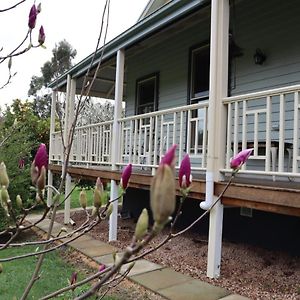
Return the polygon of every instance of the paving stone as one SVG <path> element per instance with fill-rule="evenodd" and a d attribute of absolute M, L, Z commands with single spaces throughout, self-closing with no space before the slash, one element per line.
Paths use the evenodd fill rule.
<path fill-rule="evenodd" d="M 157 270 L 138 275 L 133 276 L 129 277 L 135 282 L 141 285 L 154 291 L 158 291 L 158 290 L 173 286 L 177 286 L 177 285 L 191 280 L 193 279 L 189 277 L 174 271 L 174 270 L 167 268 Z M 184 299 L 188 299 L 190 298 L 186 298 Z"/>
<path fill-rule="evenodd" d="M 92 258 L 94 259 L 94 260 L 101 264 L 103 264 L 108 267 L 109 266 L 113 265 L 113 258 L 112 253 L 110 254 L 108 254 Z"/>
<path fill-rule="evenodd" d="M 95 257 L 107 254 L 112 253 L 116 251 L 116 248 L 112 246 L 107 244 L 100 241 L 94 240 L 88 240 L 78 246 L 78 250 L 92 258 Z"/>
<path fill-rule="evenodd" d="M 250 300 L 249 298 L 235 294 L 232 294 L 223 298 L 220 298 L 220 300 Z"/>
<path fill-rule="evenodd" d="M 158 270 L 163 268 L 162 266 L 151 262 L 144 259 L 139 259 L 141 260 L 136 261 L 134 266 L 130 271 L 128 275 L 128 277 L 131 277 L 139 274 L 143 274 L 151 271 Z M 128 268 L 129 264 L 125 264 L 121 269 L 121 273 L 125 273 Z"/>
<path fill-rule="evenodd" d="M 183 300 L 187 299 L 192 300 L 216 300 L 230 294 L 230 292 L 222 288 L 216 287 L 207 283 L 197 280 L 193 279 L 186 282 L 179 284 L 173 285 L 167 288 L 163 289 L 159 289 L 157 292 L 163 296 L 173 300 Z"/>

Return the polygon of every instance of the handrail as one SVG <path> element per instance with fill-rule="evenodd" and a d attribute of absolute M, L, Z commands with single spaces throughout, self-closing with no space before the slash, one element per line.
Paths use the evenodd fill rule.
<path fill-rule="evenodd" d="M 279 95 L 283 93 L 288 93 L 295 92 L 295 90 L 300 90 L 300 84 L 296 84 L 298 85 L 286 86 L 288 87 L 283 87 L 272 89 L 256 92 L 228 97 L 223 98 L 223 104 L 230 103 L 238 101 L 246 100 L 251 99 L 255 99 L 263 97 Z"/>
<path fill-rule="evenodd" d="M 160 110 L 148 113 L 132 116 L 127 117 L 118 119 L 118 122 L 134 120 L 143 118 L 147 118 L 156 116 L 178 112 L 188 110 L 192 110 L 194 109 L 207 107 L 209 103 L 208 101 L 204 101 L 202 102 L 190 105 L 181 106 L 173 108 L 162 110 Z"/>

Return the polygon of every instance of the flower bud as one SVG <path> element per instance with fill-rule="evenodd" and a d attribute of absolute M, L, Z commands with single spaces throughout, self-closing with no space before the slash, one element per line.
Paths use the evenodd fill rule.
<path fill-rule="evenodd" d="M 39 175 L 39 171 L 38 167 L 35 166 L 35 162 L 33 161 L 31 165 L 31 178 L 33 185 L 36 185 Z"/>
<path fill-rule="evenodd" d="M 97 208 L 101 207 L 103 197 L 104 198 L 105 198 L 104 194 L 105 194 L 103 187 L 103 185 L 99 177 L 98 176 L 96 183 L 94 194 L 94 206 Z"/>
<path fill-rule="evenodd" d="M 79 197 L 79 201 L 82 208 L 85 209 L 86 209 L 87 205 L 87 196 L 84 190 L 83 189 L 80 193 Z"/>
<path fill-rule="evenodd" d="M 175 187 L 175 180 L 173 170 L 168 164 L 163 164 L 159 166 L 156 174 L 153 179 L 150 189 L 150 203 L 153 216 L 155 223 L 160 226 L 164 226 L 167 221 L 174 211 L 176 202 Z"/>
<path fill-rule="evenodd" d="M 141 240 L 145 235 L 147 232 L 149 221 L 149 217 L 148 212 L 146 208 L 144 208 L 139 217 L 136 225 L 135 232 L 135 236 L 137 240 Z"/>
<path fill-rule="evenodd" d="M 36 8 L 38 14 L 39 13 L 42 11 L 41 7 L 41 3 L 39 3 Z"/>
<path fill-rule="evenodd" d="M 92 217 L 96 217 L 98 215 L 99 209 L 94 206 L 92 209 L 92 214 L 91 212 Z"/>
<path fill-rule="evenodd" d="M 34 161 L 35 165 L 38 169 L 40 171 L 42 167 L 43 166 L 44 166 L 46 170 L 48 166 L 48 156 L 47 152 L 46 145 L 42 143 L 39 147 L 35 156 Z"/>
<path fill-rule="evenodd" d="M 37 181 L 37 186 L 40 191 L 44 190 L 46 183 L 46 170 L 44 166 L 42 166 L 39 177 Z"/>
<path fill-rule="evenodd" d="M 181 189 L 186 189 L 191 185 L 192 179 L 191 172 L 191 168 L 190 159 L 188 154 L 187 153 L 181 162 L 181 165 L 180 165 L 178 177 L 179 177 L 179 185 Z"/>
<path fill-rule="evenodd" d="M 77 280 L 77 272 L 73 272 L 71 276 L 70 283 L 70 285 L 72 285 L 76 284 Z M 73 288 L 72 290 L 74 290 Z"/>
<path fill-rule="evenodd" d="M 41 26 L 39 30 L 38 41 L 40 45 L 44 44 L 45 40 L 45 34 L 43 26 Z"/>
<path fill-rule="evenodd" d="M 32 29 L 35 27 L 37 15 L 37 10 L 35 4 L 33 4 L 30 10 L 29 16 L 28 23 L 29 28 Z"/>
<path fill-rule="evenodd" d="M 249 148 L 251 149 L 246 149 L 241 151 L 235 156 L 230 160 L 230 167 L 234 170 L 239 170 L 246 161 L 247 161 L 251 154 L 253 150 L 253 148 Z"/>
<path fill-rule="evenodd" d="M 10 57 L 8 61 L 8 69 L 10 70 L 12 66 L 12 57 Z"/>
<path fill-rule="evenodd" d="M 112 214 L 113 210 L 113 205 L 114 204 L 110 203 L 107 210 L 106 215 L 106 217 L 108 217 Z"/>
<path fill-rule="evenodd" d="M 0 264 L 0 273 L 4 272 L 3 271 L 3 267 L 1 263 Z"/>
<path fill-rule="evenodd" d="M 174 167 L 175 161 L 175 154 L 177 146 L 175 143 L 165 154 L 160 163 L 161 164 L 166 164 L 170 166 Z"/>
<path fill-rule="evenodd" d="M 19 209 L 21 209 L 23 206 L 22 199 L 20 195 L 17 195 L 16 198 L 16 204 Z"/>
<path fill-rule="evenodd" d="M 106 268 L 107 267 L 103 264 L 100 264 L 98 270 L 98 272 L 101 272 L 105 270 Z"/>
<path fill-rule="evenodd" d="M 6 187 L 2 187 L 1 192 L 1 197 L 2 203 L 6 205 L 7 207 L 8 202 L 10 199 L 9 194 Z"/>
<path fill-rule="evenodd" d="M 6 169 L 6 166 L 4 162 L 1 162 L 0 167 L 0 186 L 5 186 L 7 189 L 9 185 L 9 180 Z"/>
<path fill-rule="evenodd" d="M 124 191 L 125 191 L 128 186 L 128 184 L 132 171 L 132 164 L 128 164 L 124 169 L 122 173 L 121 182 L 120 180 L 120 185 Z"/>

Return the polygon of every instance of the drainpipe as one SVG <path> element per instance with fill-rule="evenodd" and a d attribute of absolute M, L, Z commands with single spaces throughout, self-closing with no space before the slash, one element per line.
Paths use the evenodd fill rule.
<path fill-rule="evenodd" d="M 221 176 L 219 169 L 223 167 L 225 161 L 226 111 L 225 107 L 222 103 L 222 99 L 227 96 L 228 82 L 228 45 L 229 23 L 229 0 L 211 0 L 211 28 L 210 51 L 210 78 L 209 97 L 208 120 L 208 142 L 207 161 L 206 184 L 206 196 L 205 201 L 200 204 L 201 208 L 207 211 L 217 198 L 214 194 L 214 182 L 221 180 Z M 222 240 L 223 206 L 219 201 L 210 212 L 209 236 L 208 253 L 207 276 L 211 278 L 216 278 L 220 276 L 221 250 Z"/>
<path fill-rule="evenodd" d="M 112 170 L 117 170 L 118 168 L 116 164 L 119 158 L 120 138 L 120 128 L 117 120 L 121 118 L 122 106 L 123 94 L 124 72 L 125 53 L 123 49 L 117 51 L 116 68 L 115 94 L 114 120 L 113 125 L 112 140 L 111 149 L 111 156 Z M 109 223 L 109 241 L 117 240 L 117 228 L 118 206 L 118 201 L 113 201 L 113 211 L 110 216 Z M 116 199 L 118 196 L 118 186 L 115 180 L 111 180 L 111 188 L 110 199 Z"/>

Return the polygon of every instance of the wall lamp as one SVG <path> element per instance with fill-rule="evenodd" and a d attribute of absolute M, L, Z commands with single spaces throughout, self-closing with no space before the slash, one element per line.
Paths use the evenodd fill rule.
<path fill-rule="evenodd" d="M 262 51 L 261 49 L 257 48 L 253 57 L 254 57 L 254 63 L 258 65 L 262 65 L 266 60 L 266 56 Z"/>

